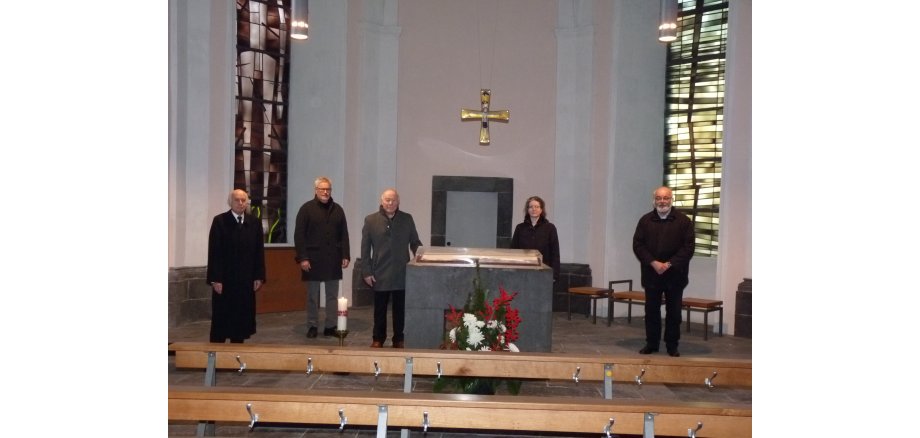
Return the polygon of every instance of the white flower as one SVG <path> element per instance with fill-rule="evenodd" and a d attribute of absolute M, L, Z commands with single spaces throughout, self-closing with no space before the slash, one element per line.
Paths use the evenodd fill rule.
<path fill-rule="evenodd" d="M 514 352 L 518 352 L 520 351 L 517 346 L 513 343 L 508 343 L 508 347 L 509 351 Z"/>
<path fill-rule="evenodd" d="M 495 320 L 490 320 L 487 324 L 486 326 L 490 329 L 494 329 L 498 326 L 498 322 Z"/>
<path fill-rule="evenodd" d="M 476 316 L 471 313 L 463 313 L 463 325 L 467 326 L 471 330 L 476 329 L 480 329 L 485 327 L 486 323 L 479 320 Z"/>
<path fill-rule="evenodd" d="M 475 327 L 470 327 L 468 336 L 467 338 L 467 342 L 469 345 L 474 347 L 479 345 L 485 338 L 479 328 L 474 326 Z"/>
<path fill-rule="evenodd" d="M 449 334 L 449 338 L 452 344 L 457 342 L 456 335 L 457 328 L 454 328 L 450 330 Z"/>
<path fill-rule="evenodd" d="M 483 344 L 483 346 L 478 350 L 481 351 L 491 351 L 491 348 L 487 345 Z"/>

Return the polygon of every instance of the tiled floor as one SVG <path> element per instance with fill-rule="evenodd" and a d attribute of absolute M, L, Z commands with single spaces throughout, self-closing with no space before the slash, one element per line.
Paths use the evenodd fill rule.
<path fill-rule="evenodd" d="M 610 328 L 601 317 L 596 326 L 582 315 L 574 315 L 568 321 L 564 312 L 556 312 L 553 319 L 553 353 L 599 354 L 635 356 L 644 343 L 643 318 L 634 318 L 628 325 L 625 318 L 615 318 Z M 347 375 L 288 373 L 252 373 L 218 372 L 217 385 L 241 386 L 296 387 L 307 389 L 366 389 L 400 392 L 403 386 L 403 375 Z M 622 384 L 615 386 L 615 398 L 645 400 L 721 401 L 751 405 L 752 390 L 744 388 L 718 387 L 711 391 L 701 386 L 646 384 L 641 386 Z M 306 339 L 305 313 L 301 311 L 257 315 L 257 334 L 245 342 L 250 343 L 337 345 L 336 337 L 322 337 L 322 326 L 318 338 Z M 702 323 L 692 323 L 689 335 L 684 324 L 680 347 L 681 357 L 704 357 L 752 359 L 752 340 L 710 332 L 709 340 L 703 341 Z M 251 433 L 245 424 L 217 424 L 216 436 L 240 436 L 286 438 L 310 436 L 321 437 L 371 437 L 376 435 L 376 428 L 349 427 L 341 434 L 336 427 L 304 427 L 300 425 L 257 425 Z M 603 397 L 603 388 L 601 382 L 543 381 L 525 381 L 520 394 L 560 397 Z M 345 341 L 347 345 L 369 346 L 371 341 L 372 307 L 366 306 L 349 308 L 349 334 Z M 209 322 L 200 322 L 169 330 L 169 341 L 208 341 Z M 519 433 L 504 430 L 499 434 L 476 431 L 453 431 L 429 431 L 425 437 L 448 438 L 469 436 L 489 437 L 574 436 L 570 435 Z M 198 385 L 204 382 L 204 371 L 176 369 L 171 355 L 169 355 L 169 384 Z M 195 436 L 197 427 L 194 422 L 169 422 L 169 436 Z M 433 382 L 431 378 L 415 377 L 413 392 L 430 392 Z M 388 430 L 388 436 L 400 436 L 400 430 Z M 422 436 L 422 432 L 413 430 L 409 435 Z"/>

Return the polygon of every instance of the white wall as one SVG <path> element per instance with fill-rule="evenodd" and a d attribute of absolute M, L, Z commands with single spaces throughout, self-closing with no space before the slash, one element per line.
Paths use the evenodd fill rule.
<path fill-rule="evenodd" d="M 591 0 L 564 0 L 557 3 L 556 44 L 556 82 L 554 166 L 554 209 L 548 211 L 560 234 L 560 253 L 562 261 L 587 264 L 591 257 L 592 240 L 587 235 L 598 236 L 592 232 L 602 227 L 597 227 L 597 216 L 586 214 L 586 206 L 593 205 L 594 199 L 605 199 L 604 169 L 592 167 L 592 155 L 602 140 L 594 137 L 594 101 L 606 102 L 605 97 L 595 92 L 594 77 L 608 78 L 595 70 L 596 36 L 598 26 L 594 25 L 595 2 Z"/>
<path fill-rule="evenodd" d="M 291 82 L 289 91 L 288 174 L 287 240 L 292 246 L 296 215 L 302 204 L 314 198 L 313 181 L 320 176 L 326 176 L 332 180 L 332 197 L 334 201 L 344 206 L 350 191 L 345 180 L 345 139 L 346 83 L 343 73 L 346 67 L 347 2 L 312 1 L 310 5 L 311 26 L 308 40 L 294 40 L 291 44 Z M 293 78 L 310 78 L 310 81 L 299 81 Z"/>
<path fill-rule="evenodd" d="M 169 267 L 198 266 L 206 265 L 208 231 L 213 216 L 229 209 L 227 197 L 232 187 L 233 133 L 232 94 L 232 79 L 235 54 L 232 23 L 235 19 L 233 3 L 220 1 L 200 1 L 190 2 L 170 0 L 169 7 L 170 22 L 169 79 L 170 106 L 169 125 Z"/>
<path fill-rule="evenodd" d="M 474 2 L 406 0 L 399 2 L 400 39 L 399 76 L 397 181 L 403 208 L 414 215 L 423 243 L 429 244 L 431 222 L 431 181 L 433 175 L 510 177 L 514 179 L 514 222 L 521 220 L 520 208 L 528 196 L 538 195 L 546 199 L 551 216 L 555 206 L 554 175 L 555 140 L 556 6 L 555 1 L 515 0 L 496 2 Z M 491 110 L 509 109 L 511 113 L 510 123 L 490 123 L 491 146 L 478 145 L 479 127 L 478 122 L 460 122 L 460 108 L 479 109 L 479 88 L 490 88 L 492 92 Z"/>
<path fill-rule="evenodd" d="M 609 118 L 611 122 L 602 128 L 608 129 L 607 160 L 603 169 L 608 191 L 595 201 L 606 207 L 603 216 L 607 234 L 601 258 L 592 260 L 595 286 L 605 286 L 608 280 L 634 279 L 633 289 L 641 290 L 639 264 L 632 251 L 632 238 L 638 218 L 652 209 L 651 200 L 653 191 L 662 184 L 666 46 L 657 41 L 657 28 L 646 24 L 658 20 L 658 2 L 635 2 L 625 0 L 612 2 L 609 19 L 612 24 L 609 40 Z"/>
<path fill-rule="evenodd" d="M 716 296 L 725 302 L 725 315 L 734 315 L 736 289 L 744 278 L 752 278 L 752 124 L 752 63 L 751 40 L 752 12 L 750 0 L 733 0 L 729 12 L 729 42 L 727 48 L 726 85 L 724 123 L 722 188 L 719 237 L 720 255 L 716 272 Z M 729 333 L 734 333 L 734 319 L 728 316 L 726 325 Z"/>

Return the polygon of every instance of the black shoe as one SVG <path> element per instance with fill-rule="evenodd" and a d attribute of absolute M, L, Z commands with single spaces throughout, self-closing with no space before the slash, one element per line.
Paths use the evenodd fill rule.
<path fill-rule="evenodd" d="M 307 338 L 316 338 L 318 333 L 317 329 L 315 326 L 311 326 L 308 331 L 307 334 Z"/>
<path fill-rule="evenodd" d="M 641 354 L 650 354 L 655 353 L 659 351 L 657 348 L 653 348 L 647 345 L 646 346 L 642 348 L 639 352 Z"/>
<path fill-rule="evenodd" d="M 336 332 L 336 327 L 328 327 L 324 329 L 323 336 L 335 336 Z"/>
<path fill-rule="evenodd" d="M 680 357 L 680 353 L 678 351 L 676 347 L 675 348 L 671 348 L 667 349 L 668 355 L 672 357 Z"/>

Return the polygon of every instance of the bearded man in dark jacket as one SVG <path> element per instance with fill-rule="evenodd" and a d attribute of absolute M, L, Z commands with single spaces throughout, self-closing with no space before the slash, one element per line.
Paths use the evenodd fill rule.
<path fill-rule="evenodd" d="M 640 262 L 641 272 L 641 282 L 645 292 L 645 312 L 646 344 L 638 353 L 643 354 L 650 354 L 658 351 L 661 337 L 661 313 L 662 293 L 665 297 L 666 313 L 664 338 L 668 354 L 675 357 L 680 356 L 678 349 L 680 331 L 683 289 L 688 285 L 689 263 L 695 251 L 695 235 L 694 226 L 689 217 L 672 206 L 673 194 L 671 189 L 663 186 L 656 189 L 653 195 L 653 210 L 640 218 L 635 231 L 633 241 L 633 252 Z"/>

